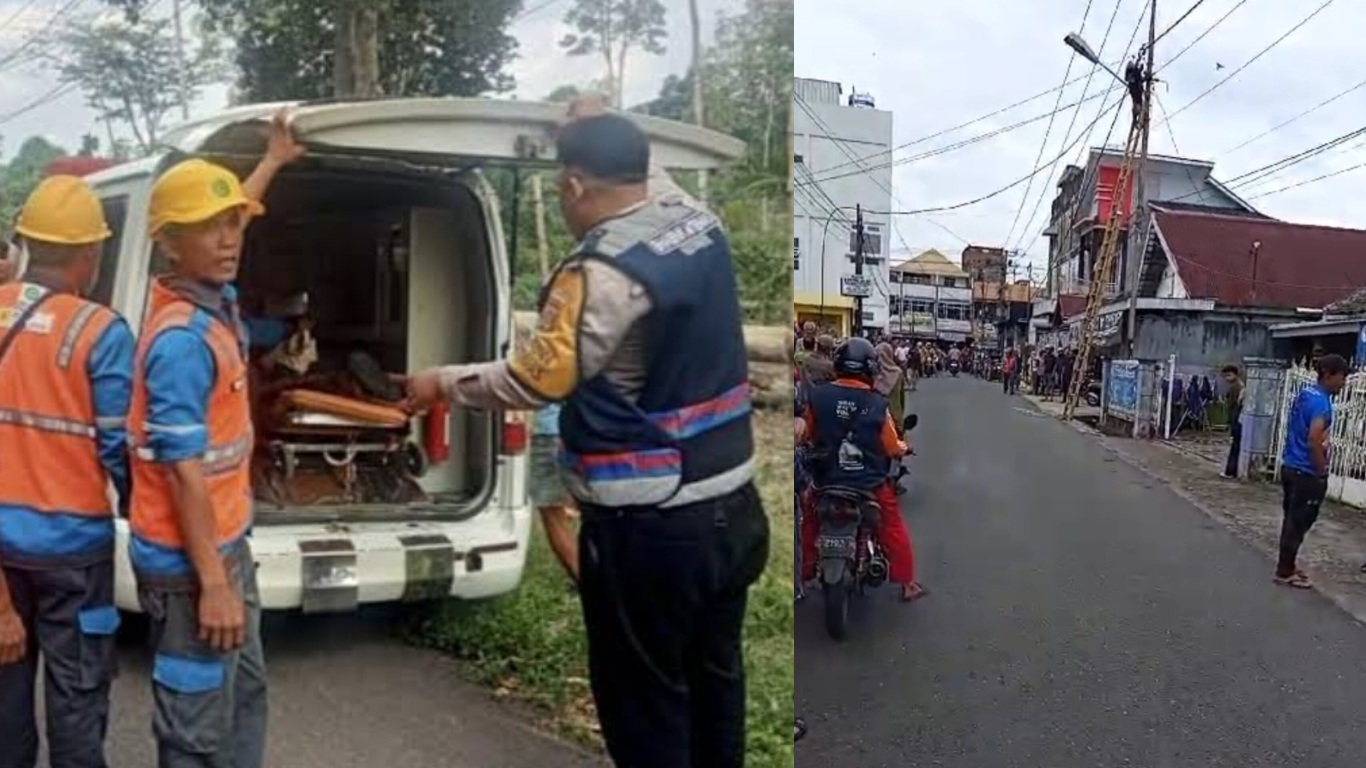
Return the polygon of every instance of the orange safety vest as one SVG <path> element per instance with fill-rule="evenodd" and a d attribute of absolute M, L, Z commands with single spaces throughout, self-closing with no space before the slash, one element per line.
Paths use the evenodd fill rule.
<path fill-rule="evenodd" d="M 242 537 L 251 525 L 252 512 L 249 458 L 254 445 L 247 383 L 248 367 L 235 333 L 217 317 L 212 317 L 203 332 L 214 360 L 216 376 L 207 405 L 208 448 L 201 458 L 215 520 L 216 543 L 220 548 Z M 130 529 L 136 539 L 165 549 L 183 550 L 183 543 L 166 466 L 155 461 L 148 438 L 145 362 L 150 345 L 165 330 L 190 327 L 199 307 L 154 280 L 137 352 L 129 421 L 129 438 L 134 450 L 130 458 L 133 491 L 130 512 Z"/>
<path fill-rule="evenodd" d="M 0 504 L 22 507 L 41 512 L 108 518 L 112 512 L 107 491 L 107 475 L 100 461 L 93 396 L 87 366 L 92 347 L 118 315 L 106 307 L 70 294 L 56 294 L 47 299 L 27 321 L 25 330 L 18 333 L 0 366 Z M 0 285 L 0 335 L 4 334 L 26 307 L 49 292 L 47 288 L 25 282 Z"/>

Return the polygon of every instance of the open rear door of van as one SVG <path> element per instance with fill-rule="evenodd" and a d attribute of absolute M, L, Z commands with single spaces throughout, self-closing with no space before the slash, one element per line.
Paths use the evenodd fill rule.
<path fill-rule="evenodd" d="M 555 163 L 554 130 L 565 121 L 565 104 L 473 98 L 417 98 L 347 102 L 258 104 L 235 108 L 173 128 L 163 137 L 166 144 L 187 153 L 259 155 L 264 151 L 267 124 L 274 112 L 284 106 L 292 107 L 296 134 L 312 151 L 329 154 L 354 154 L 403 160 L 422 165 L 462 166 L 475 165 L 551 166 Z M 622 113 L 638 124 L 650 138 L 654 164 L 673 170 L 712 170 L 738 159 L 744 151 L 743 142 L 727 135 L 683 123 L 631 113 Z"/>

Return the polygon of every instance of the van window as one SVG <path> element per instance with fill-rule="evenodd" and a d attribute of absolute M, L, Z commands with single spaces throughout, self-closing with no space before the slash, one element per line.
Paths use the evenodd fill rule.
<path fill-rule="evenodd" d="M 102 203 L 105 218 L 112 235 L 104 241 L 101 259 L 99 279 L 89 297 L 100 304 L 111 305 L 115 278 L 117 274 L 123 233 L 128 212 L 128 196 L 106 197 Z"/>

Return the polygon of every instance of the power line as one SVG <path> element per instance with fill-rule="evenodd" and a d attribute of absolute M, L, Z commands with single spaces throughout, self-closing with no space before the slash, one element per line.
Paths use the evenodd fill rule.
<path fill-rule="evenodd" d="M 1224 155 L 1230 154 L 1249 145 L 1274 132 L 1281 129 L 1361 88 L 1366 86 L 1366 80 L 1365 79 L 1283 122 L 1219 154 Z"/>
<path fill-rule="evenodd" d="M 1049 187 L 1044 186 L 1040 191 L 1020 238 L 1017 242 L 1015 250 L 1020 250 L 1019 246 L 1028 234 Z M 1127 59 L 1130 51 L 1136 41 L 1143 22 L 1147 15 L 1146 9 L 1136 19 L 1130 38 L 1122 55 L 1122 59 Z M 1073 113 L 1063 140 L 1065 144 L 1071 134 L 1082 109 L 1079 105 Z M 1107 133 L 1103 146 L 1108 144 L 1118 122 L 1120 112 L 1117 112 Z M 1089 89 L 1091 79 L 1097 71 L 1093 68 L 1083 89 L 1083 96 Z M 1034 240 L 1029 243 L 1031 249 L 1042 234 L 1042 228 L 1036 234 Z M 1086 153 L 1088 148 L 1084 145 L 1079 152 L 1078 163 L 1080 162 L 1080 157 Z M 1047 175 L 1052 176 L 1057 165 L 1056 160 Z M 1089 185 L 1089 180 L 1083 179 L 1083 187 Z M 1115 17 L 1113 14 L 1110 21 L 1112 25 Z M 1109 30 L 1107 26 L 1106 36 L 1108 40 Z M 1102 103 L 1101 112 L 1106 108 Z M 1103 40 L 1102 50 L 1105 44 Z"/>
<path fill-rule="evenodd" d="M 86 0 L 69 0 L 64 6 L 52 14 L 40 29 L 28 37 L 14 50 L 4 57 L 0 57 L 0 72 L 11 64 L 25 51 L 31 46 L 41 40 L 54 23 L 71 12 Z"/>
<path fill-rule="evenodd" d="M 1159 42 L 1176 27 L 1184 21 L 1206 1 L 1204 0 L 1197 0 L 1188 10 L 1169 25 L 1159 34 L 1153 40 L 1154 45 Z"/>
<path fill-rule="evenodd" d="M 1221 17 L 1214 22 L 1203 32 L 1163 64 L 1157 67 L 1157 71 L 1160 72 L 1172 64 L 1217 28 L 1236 11 L 1244 5 L 1248 0 L 1240 0 L 1237 4 L 1224 13 Z"/>
<path fill-rule="evenodd" d="M 1320 6 L 1240 66 L 1195 98 L 1170 114 L 1164 122 L 1168 122 L 1198 102 L 1241 72 L 1306 24 L 1321 12 L 1334 2 L 1334 0 L 1325 0 Z"/>
<path fill-rule="evenodd" d="M 1037 165 L 1045 152 L 1062 99 L 1064 90 L 1059 89 L 1053 110 L 1050 114 L 1043 138 L 1034 162 Z M 1031 179 L 1022 195 L 1006 237 L 1002 241 L 1005 245 L 1013 238 L 1016 227 L 1028 201 L 1033 184 L 1033 179 Z M 1099 50 L 1103 51 L 1123 0 L 1116 0 Z M 1093 0 L 1088 0 L 1078 30 L 1078 34 L 1083 32 L 1093 4 Z M 1069 54 L 1063 79 L 1064 84 L 1069 80 L 1071 70 L 1077 57 Z M 1099 66 L 1093 63 L 1082 92 L 1084 97 Z M 1080 112 L 1080 105 L 1075 110 Z"/>
<path fill-rule="evenodd" d="M 1366 161 L 1352 166 L 1324 174 L 1314 178 L 1290 184 L 1279 188 L 1264 192 L 1259 193 L 1248 198 L 1249 200 L 1253 200 L 1268 196 L 1277 194 L 1349 172 L 1366 166 Z"/>
<path fill-rule="evenodd" d="M 523 19 L 561 2 L 563 0 L 543 0 L 543 1 L 529 8 L 523 10 L 512 18 L 513 22 L 519 21 Z"/>
<path fill-rule="evenodd" d="M 76 84 L 61 83 L 33 101 L 8 113 L 0 114 L 0 124 L 5 124 L 37 108 L 61 98 L 77 88 Z"/>
<path fill-rule="evenodd" d="M 845 178 L 867 171 L 893 167 L 923 160 L 969 146 L 1017 129 L 1026 125 L 1046 119 L 1052 112 L 1043 114 L 967 139 L 905 158 L 901 158 L 890 161 L 883 161 L 872 167 L 816 177 L 815 181 L 822 182 Z M 1073 102 L 1063 106 L 1062 110 L 1071 109 L 1079 104 L 1101 99 L 1113 91 L 1108 91 L 1087 97 L 1077 102 Z M 822 174 L 850 165 L 847 163 L 822 170 Z"/>

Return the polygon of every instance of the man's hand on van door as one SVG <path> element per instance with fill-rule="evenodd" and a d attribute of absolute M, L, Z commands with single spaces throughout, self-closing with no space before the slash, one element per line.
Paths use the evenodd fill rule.
<path fill-rule="evenodd" d="M 430 368 L 406 377 L 401 377 L 406 397 L 403 406 L 412 413 L 423 413 L 446 397 L 441 382 L 440 368 Z"/>
<path fill-rule="evenodd" d="M 281 166 L 289 164 L 305 154 L 307 150 L 303 144 L 297 140 L 292 123 L 292 115 L 287 108 L 282 108 L 273 115 L 270 126 L 266 153 L 266 157 Z"/>

